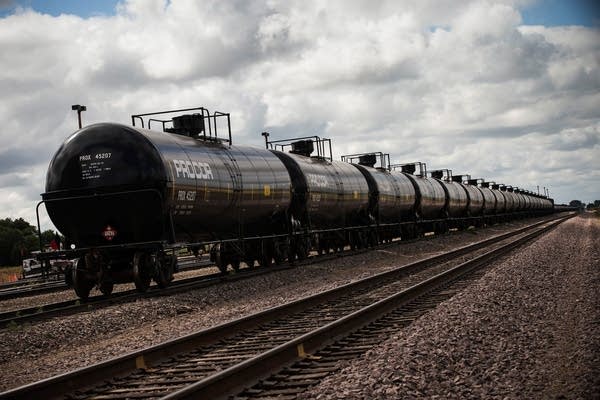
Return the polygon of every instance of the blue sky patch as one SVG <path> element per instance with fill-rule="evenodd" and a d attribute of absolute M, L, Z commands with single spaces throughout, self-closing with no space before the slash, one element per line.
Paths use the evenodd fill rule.
<path fill-rule="evenodd" d="M 110 16 L 116 14 L 116 6 L 119 0 L 7 0 L 0 0 L 0 16 L 3 17 L 14 13 L 20 7 L 25 9 L 30 8 L 37 12 L 54 16 L 58 16 L 62 14 L 70 14 L 79 16 L 83 18 L 87 18 L 97 16 Z"/>
<path fill-rule="evenodd" d="M 590 27 L 600 27 L 600 0 L 538 0 L 533 4 L 520 10 L 524 25 L 562 26 L 567 25 L 580 25 Z M 13 14 L 19 7 L 32 9 L 37 12 L 57 16 L 64 14 L 71 14 L 86 18 L 97 16 L 115 16 L 118 0 L 0 0 L 0 18 Z"/>
<path fill-rule="evenodd" d="M 589 27 L 600 27 L 600 1 L 596 0 L 541 0 L 528 7 L 522 8 L 521 13 L 524 25 L 564 26 L 565 25 L 581 25 Z"/>

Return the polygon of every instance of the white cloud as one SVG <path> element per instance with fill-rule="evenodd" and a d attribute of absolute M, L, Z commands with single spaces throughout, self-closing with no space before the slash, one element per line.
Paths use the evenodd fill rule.
<path fill-rule="evenodd" d="M 518 9 L 528 1 L 354 1 L 148 1 L 134 0 L 121 2 L 115 15 L 83 19 L 75 16 L 50 17 L 26 9 L 0 20 L 0 89 L 2 96 L 0 142 L 0 206 L 5 216 L 22 216 L 34 221 L 34 207 L 44 186 L 44 172 L 53 153 L 76 126 L 70 104 L 87 104 L 83 122 L 114 121 L 129 123 L 129 114 L 180 107 L 201 106 L 231 112 L 234 142 L 261 146 L 260 131 L 271 130 L 273 139 L 297 135 L 316 135 L 333 138 L 335 155 L 368 150 L 390 152 L 395 162 L 423 160 L 432 168 L 447 168 L 532 189 L 547 185 L 560 203 L 578 197 L 586 201 L 600 198 L 599 160 L 600 80 L 600 31 L 591 28 L 523 26 Z"/>

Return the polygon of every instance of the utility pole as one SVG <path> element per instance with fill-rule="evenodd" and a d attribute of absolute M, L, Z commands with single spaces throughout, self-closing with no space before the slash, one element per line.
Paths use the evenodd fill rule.
<path fill-rule="evenodd" d="M 82 127 L 81 113 L 87 110 L 86 106 L 77 104 L 76 105 L 72 105 L 72 110 L 77 111 L 78 117 L 78 124 L 80 130 Z"/>

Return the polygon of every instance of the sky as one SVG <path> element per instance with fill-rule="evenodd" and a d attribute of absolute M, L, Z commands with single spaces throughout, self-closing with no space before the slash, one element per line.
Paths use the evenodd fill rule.
<path fill-rule="evenodd" d="M 0 218 L 23 218 L 35 224 L 35 208 L 45 187 L 45 174 L 52 155 L 78 125 L 71 104 L 84 104 L 83 124 L 109 121 L 130 124 L 130 114 L 201 106 L 230 113 L 234 143 L 264 147 L 261 131 L 270 131 L 272 140 L 315 135 L 332 139 L 334 156 L 369 151 L 388 152 L 393 163 L 423 161 L 429 170 L 447 168 L 455 172 L 540 192 L 546 187 L 558 204 L 577 199 L 588 203 L 600 198 L 600 2 L 588 0 L 395 0 L 374 2 L 370 0 L 297 1 L 193 0 L 87 0 L 0 0 L 0 158 Z M 52 226 L 42 211 L 42 230 Z"/>

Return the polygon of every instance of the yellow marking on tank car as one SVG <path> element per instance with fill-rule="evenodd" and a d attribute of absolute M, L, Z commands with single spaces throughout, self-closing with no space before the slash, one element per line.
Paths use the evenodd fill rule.
<path fill-rule="evenodd" d="M 264 192 L 264 197 L 270 197 L 271 193 L 271 190 L 270 185 L 265 184 L 264 187 L 263 194 Z"/>

